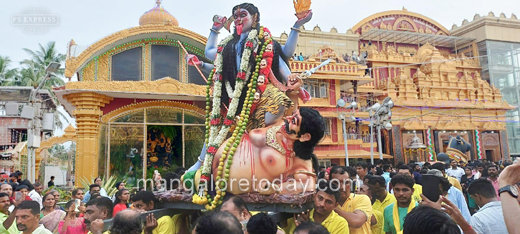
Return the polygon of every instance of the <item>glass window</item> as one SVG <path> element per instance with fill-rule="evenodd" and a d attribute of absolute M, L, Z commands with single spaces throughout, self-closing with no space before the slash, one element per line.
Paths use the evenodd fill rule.
<path fill-rule="evenodd" d="M 185 111 L 184 118 L 184 123 L 189 124 L 205 124 L 205 120 L 204 117 L 196 114 Z"/>
<path fill-rule="evenodd" d="M 112 65 L 111 76 L 113 81 L 138 81 L 142 79 L 142 47 L 138 47 L 120 53 L 112 56 Z"/>
<path fill-rule="evenodd" d="M 328 89 L 329 83 L 325 80 L 326 81 L 318 80 L 312 80 L 310 79 L 306 81 L 305 80 L 304 87 L 310 94 L 312 98 L 327 98 L 328 96 Z"/>
<path fill-rule="evenodd" d="M 188 79 L 189 83 L 200 85 L 206 85 L 206 83 L 195 66 L 188 66 Z M 204 62 L 205 63 L 211 63 L 205 59 L 199 56 L 197 56 L 199 60 Z M 201 71 L 207 79 L 209 75 L 210 74 L 201 69 Z"/>
<path fill-rule="evenodd" d="M 144 155 L 143 153 L 144 145 L 143 139 L 144 129 L 142 125 L 126 125 L 120 124 L 116 125 L 112 124 L 110 128 L 110 170 L 110 174 L 116 177 L 118 181 L 126 180 L 127 184 L 127 187 L 132 187 L 143 186 L 142 182 L 138 185 L 138 180 L 143 177 L 143 163 L 142 159 Z"/>
<path fill-rule="evenodd" d="M 324 119 L 325 121 L 325 134 L 326 136 L 330 136 L 331 134 L 331 118 L 326 118 Z"/>
<path fill-rule="evenodd" d="M 146 110 L 147 112 L 147 123 L 154 123 L 167 124 L 182 123 L 182 110 L 178 109 L 153 108 L 151 108 Z"/>
<path fill-rule="evenodd" d="M 174 79 L 179 80 L 180 75 L 179 64 L 179 48 L 177 47 L 162 45 L 152 45 L 152 66 L 151 70 L 152 76 L 152 80 L 155 80 L 167 77 L 170 77 Z"/>
<path fill-rule="evenodd" d="M 134 113 L 126 114 L 111 121 L 112 122 L 131 123 L 143 123 L 144 121 L 144 111 L 142 110 Z"/>

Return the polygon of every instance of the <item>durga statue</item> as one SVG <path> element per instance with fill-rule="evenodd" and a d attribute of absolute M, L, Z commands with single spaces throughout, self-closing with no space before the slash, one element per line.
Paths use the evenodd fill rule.
<path fill-rule="evenodd" d="M 300 27 L 311 20 L 310 0 L 294 0 L 297 19 L 284 46 L 273 40 L 271 32 L 260 24 L 260 13 L 257 7 L 250 3 L 244 3 L 233 7 L 231 18 L 215 15 L 205 51 L 205 57 L 214 60 L 213 64 L 200 62 L 195 55 L 187 55 L 188 64 L 195 66 L 209 73 L 206 98 L 206 123 L 205 143 L 197 162 L 183 176 L 183 180 L 192 179 L 199 195 L 194 195 L 193 201 L 200 204 L 206 204 L 206 209 L 215 209 L 227 192 L 234 194 L 258 192 L 264 194 L 301 192 L 314 190 L 316 157 L 313 153 L 314 148 L 324 135 L 325 123 L 317 110 L 297 106 L 300 98 L 303 102 L 310 100 L 310 95 L 302 88 L 303 80 L 312 73 L 292 74 L 287 60 L 296 50 Z M 218 43 L 218 35 L 223 27 L 229 30 L 231 22 L 235 26 L 232 34 Z M 240 189 L 240 179 L 250 181 L 255 179 L 261 181 L 244 189 Z M 288 189 L 290 178 L 301 181 L 293 190 Z M 214 182 L 214 196 L 210 196 L 208 186 Z"/>

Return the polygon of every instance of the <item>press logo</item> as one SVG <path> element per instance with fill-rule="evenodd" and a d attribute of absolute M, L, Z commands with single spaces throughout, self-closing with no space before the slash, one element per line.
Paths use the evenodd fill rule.
<path fill-rule="evenodd" d="M 28 8 L 23 10 L 16 14 L 12 15 L 11 20 L 11 24 L 18 27 L 22 28 L 24 31 L 32 33 L 45 33 L 49 31 L 53 27 L 59 25 L 60 21 L 59 16 L 44 8 Z"/>

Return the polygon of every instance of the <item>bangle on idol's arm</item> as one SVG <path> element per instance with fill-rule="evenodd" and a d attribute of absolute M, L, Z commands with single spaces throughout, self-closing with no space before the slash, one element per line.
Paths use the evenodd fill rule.
<path fill-rule="evenodd" d="M 220 32 L 212 27 L 213 28 L 210 28 L 211 31 L 217 34 L 220 34 Z"/>
<path fill-rule="evenodd" d="M 291 27 L 291 30 L 293 30 L 297 32 L 301 32 L 301 29 L 295 27 Z"/>

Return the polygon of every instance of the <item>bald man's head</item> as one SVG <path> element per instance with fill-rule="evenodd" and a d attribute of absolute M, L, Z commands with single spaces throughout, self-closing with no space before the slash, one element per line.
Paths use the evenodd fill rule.
<path fill-rule="evenodd" d="M 143 228 L 142 221 L 140 217 L 141 214 L 138 212 L 130 209 L 126 209 L 117 213 L 113 220 L 109 230 L 111 234 L 138 234 L 142 233 Z"/>

